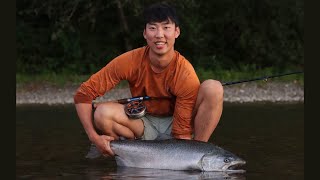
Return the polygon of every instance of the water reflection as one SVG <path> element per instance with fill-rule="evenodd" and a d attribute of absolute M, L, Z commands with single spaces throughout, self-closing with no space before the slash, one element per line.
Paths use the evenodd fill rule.
<path fill-rule="evenodd" d="M 225 104 L 224 111 L 222 118 L 210 141 L 211 142 L 232 152 L 247 161 L 245 169 L 248 170 L 243 174 L 228 174 L 212 172 L 182 171 L 158 170 L 130 168 L 129 169 L 117 168 L 114 158 L 100 158 L 93 160 L 88 160 L 85 157 L 90 147 L 90 143 L 79 121 L 73 106 L 20 106 L 16 108 L 16 173 L 17 179 L 171 179 L 257 179 L 261 180 L 278 179 L 304 179 L 304 104 Z"/>
<path fill-rule="evenodd" d="M 189 171 L 178 171 L 168 170 L 150 169 L 136 168 L 122 167 L 118 167 L 116 173 L 112 172 L 105 176 L 100 178 L 115 179 L 122 179 L 124 180 L 137 179 L 141 180 L 146 179 L 157 179 L 161 180 L 165 179 L 172 180 L 191 179 L 195 179 L 199 180 L 206 179 L 218 180 L 227 179 L 245 179 L 245 177 L 243 173 L 242 174 L 223 172 L 211 172 Z"/>

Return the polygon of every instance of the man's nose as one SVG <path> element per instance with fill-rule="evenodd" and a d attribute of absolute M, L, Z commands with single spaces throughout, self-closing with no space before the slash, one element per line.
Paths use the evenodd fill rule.
<path fill-rule="evenodd" d="M 158 38 L 162 38 L 164 35 L 162 34 L 164 34 L 162 29 L 160 28 L 159 28 L 156 33 L 156 37 Z"/>

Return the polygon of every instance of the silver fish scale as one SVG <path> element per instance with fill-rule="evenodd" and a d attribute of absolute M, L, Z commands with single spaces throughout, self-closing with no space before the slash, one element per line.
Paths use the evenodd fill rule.
<path fill-rule="evenodd" d="M 136 167 L 143 168 L 169 169 L 176 170 L 202 170 L 201 164 L 199 163 L 204 155 L 208 153 L 223 153 L 226 151 L 219 147 L 214 145 L 210 143 L 206 143 L 198 141 L 190 140 L 180 140 L 172 139 L 170 140 L 129 140 L 111 141 L 111 148 L 116 155 L 115 157 L 118 166 Z"/>

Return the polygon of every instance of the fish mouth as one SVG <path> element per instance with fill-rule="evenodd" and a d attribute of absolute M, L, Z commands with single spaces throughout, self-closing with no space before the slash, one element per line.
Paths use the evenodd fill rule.
<path fill-rule="evenodd" d="M 239 173 L 243 173 L 247 171 L 243 169 L 239 169 L 241 168 L 247 163 L 244 161 L 236 161 L 238 162 L 234 162 L 225 169 L 227 172 Z"/>

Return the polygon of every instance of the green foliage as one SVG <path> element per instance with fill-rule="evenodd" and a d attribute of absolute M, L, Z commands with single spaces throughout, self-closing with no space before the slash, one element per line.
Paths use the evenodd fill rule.
<path fill-rule="evenodd" d="M 45 84 L 63 86 L 67 84 L 76 85 L 78 85 L 83 82 L 89 78 L 89 75 L 69 74 L 71 73 L 66 72 L 60 73 L 59 74 L 52 72 L 46 72 L 44 73 L 43 73 L 35 75 L 31 75 L 27 74 L 19 73 L 16 74 L 16 83 L 21 86 L 35 83 L 36 84 Z"/>
<path fill-rule="evenodd" d="M 176 49 L 190 61 L 196 69 L 201 69 L 201 73 L 215 72 L 213 76 L 218 76 L 224 71 L 224 78 L 229 78 L 228 72 L 259 71 L 270 68 L 278 71 L 303 69 L 304 61 L 304 0 L 281 0 L 277 1 L 265 0 L 249 0 L 245 1 L 223 0 L 207 1 L 183 0 L 171 0 L 167 1 L 175 6 L 180 17 L 181 25 L 181 34 L 176 43 Z M 17 73 L 30 74 L 37 74 L 64 73 L 84 75 L 93 73 L 97 71 L 115 57 L 126 51 L 128 47 L 136 48 L 145 45 L 145 41 L 142 36 L 143 28 L 141 13 L 145 6 L 158 1 L 154 0 L 137 0 L 133 1 L 121 0 L 104 1 L 100 0 L 93 1 L 77 0 L 18 0 L 17 4 L 16 19 L 17 50 L 18 54 L 16 64 Z M 119 13 L 122 9 L 125 19 L 121 19 Z M 124 29 L 124 24 L 128 25 L 128 30 Z M 117 7 L 120 2 L 121 8 Z"/>
<path fill-rule="evenodd" d="M 238 69 L 226 70 L 217 68 L 215 69 L 206 70 L 202 68 L 197 68 L 196 72 L 201 82 L 208 79 L 214 79 L 223 82 L 230 82 L 257 78 L 281 74 L 291 72 L 289 69 L 284 72 L 280 72 L 274 68 L 268 68 L 261 70 L 255 70 L 255 66 L 251 66 L 243 65 Z M 16 81 L 17 85 L 21 86 L 33 84 L 46 84 L 57 85 L 62 87 L 66 85 L 78 85 L 87 80 L 91 75 L 81 75 L 71 72 L 65 71 L 61 73 L 48 72 L 34 75 L 19 73 L 16 74 Z M 292 74 L 294 75 L 283 76 L 276 78 L 269 79 L 268 81 L 293 82 L 301 84 L 299 85 L 304 85 L 304 74 Z M 125 81 L 121 81 L 117 88 L 128 87 L 128 83 Z M 264 81 L 256 81 L 256 83 L 264 83 Z"/>

